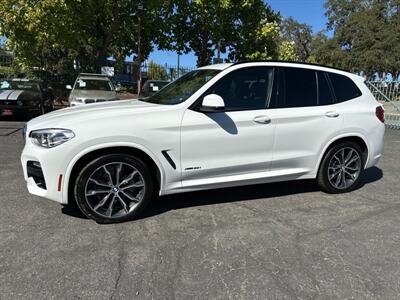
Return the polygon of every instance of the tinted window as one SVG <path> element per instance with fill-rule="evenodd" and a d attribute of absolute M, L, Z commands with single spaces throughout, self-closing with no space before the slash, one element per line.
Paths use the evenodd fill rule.
<path fill-rule="evenodd" d="M 336 97 L 337 102 L 341 102 L 355 98 L 361 96 L 361 92 L 351 79 L 345 76 L 333 73 L 329 73 L 329 77 Z"/>
<path fill-rule="evenodd" d="M 273 68 L 263 67 L 255 67 L 253 68 L 246 68 L 231 72 L 224 77 L 208 90 L 206 94 L 216 94 L 220 96 L 224 99 L 226 110 L 249 110 L 266 108 L 273 80 Z"/>
<path fill-rule="evenodd" d="M 317 72 L 318 78 L 318 104 L 321 105 L 329 105 L 334 103 L 334 99 L 330 89 L 327 77 L 327 74 L 324 72 Z"/>
<path fill-rule="evenodd" d="M 276 107 L 296 107 L 315 106 L 318 104 L 317 85 L 317 81 L 316 72 L 312 70 L 303 69 L 299 68 L 282 68 L 283 72 L 283 76 L 284 85 L 280 84 L 280 91 L 284 93 L 284 97 L 280 97 L 280 101 L 278 102 Z"/>

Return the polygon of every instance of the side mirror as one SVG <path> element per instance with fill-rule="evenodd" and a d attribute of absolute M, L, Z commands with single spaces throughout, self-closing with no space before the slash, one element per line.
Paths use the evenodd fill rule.
<path fill-rule="evenodd" d="M 72 90 L 72 86 L 70 85 L 66 85 L 66 89 L 68 90 Z"/>
<path fill-rule="evenodd" d="M 204 112 L 216 112 L 223 111 L 225 107 L 224 101 L 222 97 L 216 94 L 210 94 L 206 96 L 205 96 L 202 101 L 201 111 Z"/>

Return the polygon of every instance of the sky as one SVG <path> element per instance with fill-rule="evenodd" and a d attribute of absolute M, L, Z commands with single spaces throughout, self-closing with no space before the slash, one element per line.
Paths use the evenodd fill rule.
<path fill-rule="evenodd" d="M 324 30 L 327 19 L 325 15 L 325 10 L 323 6 L 326 0 L 267 0 L 267 2 L 275 11 L 279 11 L 282 17 L 286 18 L 290 16 L 302 23 L 306 23 L 312 26 L 314 32 Z M 177 65 L 178 56 L 175 52 L 167 51 L 161 51 L 155 50 L 150 55 L 149 60 L 153 60 L 160 64 Z M 196 64 L 196 56 L 192 53 L 180 56 L 180 66 L 194 67 Z"/>

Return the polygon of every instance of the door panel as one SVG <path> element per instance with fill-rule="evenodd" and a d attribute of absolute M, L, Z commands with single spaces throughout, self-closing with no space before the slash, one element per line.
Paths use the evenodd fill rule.
<path fill-rule="evenodd" d="M 292 169 L 296 168 L 304 170 L 304 172 L 309 172 L 315 169 L 319 158 L 320 153 L 325 146 L 333 137 L 337 135 L 343 123 L 343 116 L 335 109 L 335 105 L 328 106 L 293 108 L 288 108 L 276 109 L 271 115 L 276 122 L 276 132 L 272 170 Z M 329 116 L 330 114 L 335 115 L 335 117 Z"/>
<path fill-rule="evenodd" d="M 337 104 L 334 104 L 334 98 L 326 76 L 323 72 L 301 68 L 285 67 L 279 69 L 279 83 L 276 90 L 280 90 L 272 103 L 272 106 L 269 113 L 276 123 L 276 133 L 273 160 L 271 169 L 275 171 L 289 172 L 296 169 L 300 173 L 309 173 L 315 170 L 322 150 L 331 139 L 338 134 L 343 123 L 343 116 Z"/>
<path fill-rule="evenodd" d="M 235 175 L 261 172 L 269 170 L 271 162 L 274 138 L 274 126 L 273 122 L 264 122 L 268 117 L 267 110 L 239 111 L 212 113 L 205 113 L 189 110 L 187 110 L 184 115 L 182 123 L 181 140 L 181 154 L 183 187 L 194 183 L 188 181 L 196 179 L 196 184 L 202 184 L 203 179 L 205 184 L 209 178 L 229 176 Z M 260 123 L 256 121 L 260 119 L 264 120 Z M 225 180 L 220 178 L 219 181 L 222 182 Z"/>
<path fill-rule="evenodd" d="M 234 70 L 226 75 L 216 83 L 203 95 L 216 94 L 224 100 L 224 112 L 218 112 L 208 113 L 202 112 L 201 99 L 197 102 L 197 107 L 186 111 L 182 120 L 181 147 L 182 177 L 182 186 L 187 186 L 215 184 L 263 177 L 270 167 L 272 156 L 274 137 L 274 124 L 267 112 L 266 108 L 268 104 L 273 86 L 274 68 L 268 67 L 246 67 Z"/>

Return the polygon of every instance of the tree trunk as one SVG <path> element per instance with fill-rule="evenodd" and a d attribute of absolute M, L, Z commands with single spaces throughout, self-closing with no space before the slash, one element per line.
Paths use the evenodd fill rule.
<path fill-rule="evenodd" d="M 202 33 L 200 39 L 201 37 L 201 41 L 200 50 L 199 48 L 197 52 L 196 50 L 197 60 L 197 66 L 200 67 L 205 66 L 210 64 L 210 60 L 211 58 L 210 54 L 210 50 L 208 46 L 209 38 L 208 34 L 206 33 Z"/>

